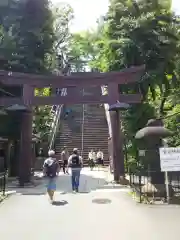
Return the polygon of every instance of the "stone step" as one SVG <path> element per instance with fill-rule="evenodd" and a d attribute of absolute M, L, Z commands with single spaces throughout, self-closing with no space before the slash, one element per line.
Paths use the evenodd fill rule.
<path fill-rule="evenodd" d="M 102 141 L 103 135 L 101 139 L 100 136 L 96 136 L 98 137 L 94 137 L 88 138 L 90 137 L 85 137 L 83 138 L 83 142 L 91 142 L 95 141 L 97 142 L 101 142 L 105 144 L 105 143 L 109 143 L 107 142 L 109 141 L 105 139 L 105 136 L 104 137 L 105 140 L 103 140 Z M 60 145 L 62 141 L 72 142 L 73 141 L 82 141 L 82 137 L 76 138 L 72 136 L 68 137 L 70 138 L 69 140 L 66 138 L 58 138 L 56 143 L 60 143 Z M 75 138 L 77 140 L 74 140 Z M 73 137 L 74 139 L 72 139 Z"/>
<path fill-rule="evenodd" d="M 108 155 L 108 130 L 107 121 L 106 121 L 104 108 L 96 104 L 92 104 L 88 105 L 84 105 L 85 112 L 84 113 L 84 132 L 83 143 L 84 147 L 83 156 L 85 165 L 88 163 L 88 154 L 91 148 L 98 150 L 98 148 L 102 150 L 104 154 L 105 162 L 106 166 L 109 164 Z M 60 153 L 65 144 L 71 152 L 74 147 L 78 147 L 81 152 L 82 142 L 82 130 L 81 125 L 83 121 L 82 117 L 83 115 L 83 105 L 76 105 L 74 106 L 68 105 L 67 108 L 71 108 L 75 117 L 72 121 L 80 127 L 80 132 L 74 132 L 73 127 L 73 123 L 69 125 L 67 120 L 62 120 L 60 125 L 61 125 L 59 132 L 56 139 L 56 152 Z"/>

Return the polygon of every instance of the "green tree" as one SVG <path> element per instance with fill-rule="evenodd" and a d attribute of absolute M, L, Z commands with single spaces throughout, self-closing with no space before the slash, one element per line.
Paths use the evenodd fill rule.
<path fill-rule="evenodd" d="M 88 69 L 86 68 L 92 69 L 96 65 L 93 65 L 97 58 L 99 49 L 98 43 L 101 39 L 101 33 L 100 29 L 96 29 L 98 30 L 90 30 L 72 34 L 68 47 L 69 51 L 68 54 L 72 60 L 71 62 L 72 64 L 72 70 L 75 71 L 84 71 Z"/>
<path fill-rule="evenodd" d="M 168 142 L 169 146 L 175 147 L 180 146 L 180 104 L 178 104 L 170 111 L 169 112 L 167 118 L 164 119 L 165 125 L 165 126 L 173 132 L 173 136 L 172 136 L 168 138 Z"/>
<path fill-rule="evenodd" d="M 19 8 L 21 13 L 20 17 L 16 21 L 16 26 L 15 24 L 16 32 L 15 38 L 17 49 L 17 54 L 19 61 L 13 67 L 14 71 L 19 71 L 33 73 L 44 73 L 48 71 L 48 55 L 52 53 L 52 51 L 54 40 L 53 23 L 53 19 L 52 12 L 49 6 L 49 0 L 26 0 L 28 1 L 19 2 Z"/>
<path fill-rule="evenodd" d="M 31 73 L 50 73 L 51 70 L 50 65 L 51 58 L 49 57 L 53 54 L 55 41 L 56 40 L 54 32 L 54 18 L 51 7 L 48 0 L 33 0 L 21 1 L 9 0 L 7 5 L 0 5 L 0 43 L 1 69 L 8 69 L 12 71 L 24 72 Z M 47 124 L 51 121 L 50 111 L 51 107 L 49 106 L 39 108 L 35 108 L 35 132 L 40 131 L 45 131 L 41 125 L 45 125 L 48 130 Z M 50 93 L 49 89 L 37 89 L 38 93 L 46 96 Z"/>
<path fill-rule="evenodd" d="M 136 2 L 132 0 L 112 0 L 109 9 L 107 17 L 107 27 L 105 33 L 106 40 L 103 45 L 102 43 L 103 53 L 98 61 L 106 62 L 107 65 L 105 69 L 109 71 L 113 71 L 132 66 L 146 64 L 146 73 L 143 78 L 143 82 L 141 85 L 141 90 L 144 96 L 147 96 L 149 89 L 151 90 L 152 96 L 155 99 L 155 89 L 157 85 L 160 89 L 162 94 L 162 100 L 167 97 L 168 94 L 173 82 L 176 82 L 175 63 L 179 55 L 180 48 L 179 47 L 179 18 L 172 13 L 170 9 L 170 2 L 166 1 L 166 2 L 155 0 L 151 1 L 145 0 Z M 163 114 L 164 100 L 160 109 L 160 114 Z"/>
<path fill-rule="evenodd" d="M 51 56 L 51 69 L 63 72 L 63 70 L 66 65 L 68 61 L 68 53 L 69 43 L 71 39 L 70 26 L 74 16 L 73 10 L 69 4 L 61 3 L 52 6 L 53 20 L 53 27 L 54 31 L 55 39 L 53 46 L 53 53 Z"/>
<path fill-rule="evenodd" d="M 108 13 L 102 29 L 103 33 L 96 43 L 98 49 L 96 58 L 89 64 L 100 71 L 118 71 L 124 68 L 145 64 L 146 68 L 145 73 L 139 84 L 133 84 L 126 86 L 121 86 L 120 92 L 134 93 L 140 90 L 144 97 L 144 104 L 133 107 L 128 113 L 128 117 L 123 121 L 125 130 L 129 133 L 129 145 L 134 147 L 133 138 L 136 131 L 144 126 L 148 119 L 158 116 L 165 115 L 174 106 L 171 99 L 172 93 L 179 83 L 179 74 L 177 64 L 180 55 L 179 34 L 179 17 L 174 15 L 171 9 L 171 1 L 145 0 L 136 1 L 130 0 L 111 0 Z M 132 151 L 131 154 L 135 155 L 135 150 Z"/>
<path fill-rule="evenodd" d="M 17 60 L 17 56 L 16 51 L 17 51 L 16 44 L 14 37 L 15 31 L 14 31 L 17 19 L 20 14 L 18 2 L 14 0 L 4 0 L 3 4 L 0 4 L 0 62 L 1 60 L 0 68 L 6 70 L 11 69 L 13 62 Z"/>

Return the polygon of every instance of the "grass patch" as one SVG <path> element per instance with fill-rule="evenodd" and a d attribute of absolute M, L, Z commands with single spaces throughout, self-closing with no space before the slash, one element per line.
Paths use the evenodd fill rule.
<path fill-rule="evenodd" d="M 140 196 L 138 196 L 138 194 L 134 191 L 132 190 L 127 193 L 134 199 L 132 200 L 134 200 L 139 203 L 140 203 Z M 142 200 L 142 199 L 141 198 L 141 200 Z"/>
<path fill-rule="evenodd" d="M 148 198 L 142 195 L 141 194 L 141 199 L 139 193 L 134 190 L 132 190 L 127 193 L 134 199 L 132 200 L 134 200 L 139 203 L 150 204 L 152 204 L 152 201 L 148 201 L 150 200 L 146 199 Z"/>

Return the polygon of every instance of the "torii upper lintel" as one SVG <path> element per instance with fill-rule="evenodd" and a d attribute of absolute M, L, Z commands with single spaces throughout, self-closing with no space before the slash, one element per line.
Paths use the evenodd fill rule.
<path fill-rule="evenodd" d="M 111 83 L 122 84 L 126 84 L 132 82 L 137 82 L 143 73 L 145 68 L 144 66 L 140 66 L 136 67 L 132 67 L 127 69 L 125 69 L 119 72 L 99 73 L 92 73 L 94 72 L 86 73 L 79 73 L 73 74 L 69 76 L 39 75 L 20 73 L 4 71 L 0 71 L 0 81 L 2 84 L 9 85 L 26 85 L 24 84 L 30 85 L 36 87 L 53 87 L 60 88 L 72 86 L 80 87 L 81 86 L 96 86 L 107 85 Z"/>

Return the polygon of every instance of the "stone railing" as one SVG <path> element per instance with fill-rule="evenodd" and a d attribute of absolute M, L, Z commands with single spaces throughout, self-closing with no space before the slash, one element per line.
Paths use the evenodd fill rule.
<path fill-rule="evenodd" d="M 54 115 L 53 121 L 51 127 L 51 131 L 49 141 L 49 149 L 52 149 L 54 146 L 55 141 L 57 132 L 58 132 L 59 127 L 60 123 L 60 116 L 62 111 L 63 105 L 64 104 L 57 106 L 56 111 Z M 67 89 L 65 88 L 64 87 L 61 91 L 61 96 L 66 96 L 67 94 Z"/>

